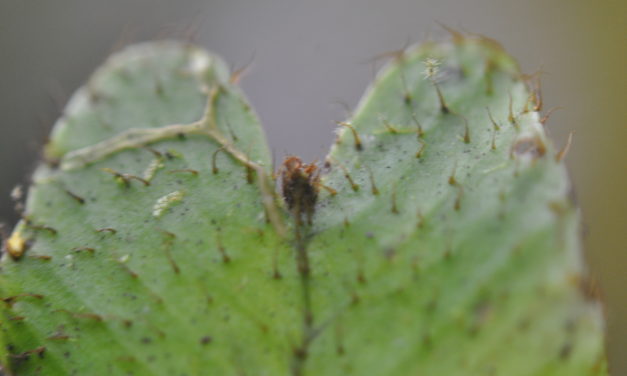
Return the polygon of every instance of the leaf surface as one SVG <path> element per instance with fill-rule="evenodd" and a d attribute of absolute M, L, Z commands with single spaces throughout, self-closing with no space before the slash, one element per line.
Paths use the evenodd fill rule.
<path fill-rule="evenodd" d="M 398 55 L 376 79 L 351 119 L 343 123 L 323 169 L 312 225 L 295 220 L 274 192 L 270 156 L 260 124 L 219 59 L 193 47 L 171 41 L 135 45 L 109 59 L 72 99 L 54 129 L 46 153 L 47 159 L 34 174 L 24 217 L 14 231 L 1 264 L 0 295 L 3 299 L 0 359 L 7 373 L 19 375 L 231 375 L 402 375 L 413 374 L 436 375 L 606 375 L 600 305 L 581 291 L 586 279 L 577 237 L 578 215 L 569 198 L 567 174 L 541 124 L 539 98 L 529 90 L 513 59 L 486 39 L 455 35 L 449 43 L 427 43 Z"/>

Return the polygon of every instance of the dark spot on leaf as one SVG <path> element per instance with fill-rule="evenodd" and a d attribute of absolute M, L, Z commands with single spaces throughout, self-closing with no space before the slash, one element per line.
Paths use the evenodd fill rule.
<path fill-rule="evenodd" d="M 559 358 L 564 361 L 568 359 L 570 356 L 572 352 L 572 345 L 569 341 L 568 343 L 565 343 L 560 350 L 559 354 Z"/>
<path fill-rule="evenodd" d="M 212 340 L 213 340 L 211 336 L 203 336 L 200 340 L 200 344 L 202 345 L 206 345 L 212 342 Z"/>

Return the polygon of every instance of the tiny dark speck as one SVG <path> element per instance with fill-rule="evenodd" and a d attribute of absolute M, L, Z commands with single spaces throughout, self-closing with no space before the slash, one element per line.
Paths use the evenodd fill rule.
<path fill-rule="evenodd" d="M 212 342 L 212 337 L 210 336 L 205 336 L 200 339 L 200 344 L 202 345 L 206 345 Z"/>
<path fill-rule="evenodd" d="M 560 359 L 564 360 L 564 361 L 568 359 L 572 352 L 572 345 L 569 343 L 565 343 L 560 350 L 559 357 Z"/>
<path fill-rule="evenodd" d="M 373 238 L 374 236 L 375 235 L 371 232 L 368 232 L 364 235 L 368 238 Z"/>

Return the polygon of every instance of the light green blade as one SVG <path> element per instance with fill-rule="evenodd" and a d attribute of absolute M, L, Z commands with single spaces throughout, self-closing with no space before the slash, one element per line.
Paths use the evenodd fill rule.
<path fill-rule="evenodd" d="M 584 277 L 577 233 L 577 214 L 568 197 L 568 181 L 563 163 L 559 162 L 533 107 L 539 105 L 529 93 L 514 61 L 497 46 L 483 39 L 457 36 L 453 43 L 427 44 L 399 56 L 377 78 L 349 123 L 360 142 L 350 128 L 344 125 L 328 157 L 323 183 L 338 191 L 320 201 L 315 222 L 315 235 L 310 245 L 317 317 L 332 318 L 334 328 L 316 342 L 309 368 L 320 374 L 342 373 L 360 375 L 575 375 L 603 374 L 602 330 L 599 304 L 585 299 L 577 285 Z"/>
<path fill-rule="evenodd" d="M 172 42 L 146 44 L 129 48 L 110 59 L 72 99 L 65 114 L 56 126 L 47 154 L 61 159 L 59 167 L 39 166 L 29 193 L 26 215 L 30 222 L 22 221 L 14 231 L 32 244 L 18 261 L 5 254 L 2 262 L 3 332 L 3 361 L 15 375 L 175 375 L 230 374 L 253 367 L 268 375 L 285 373 L 289 358 L 288 338 L 297 338 L 297 307 L 300 301 L 299 291 L 287 281 L 273 278 L 279 264 L 286 279 L 293 270 L 291 258 L 271 225 L 267 223 L 258 182 L 248 183 L 247 176 L 259 178 L 229 152 L 239 150 L 264 171 L 270 170 L 270 157 L 258 121 L 236 89 L 228 83 L 228 73 L 218 59 L 192 47 Z M 197 121 L 210 109 L 218 131 L 211 133 L 193 132 L 183 124 Z M 122 133 L 128 128 L 152 128 L 155 133 Z M 180 132 L 166 132 L 164 126 L 181 123 Z M 223 144 L 210 134 L 223 137 Z M 150 140 L 144 148 L 136 144 Z"/>

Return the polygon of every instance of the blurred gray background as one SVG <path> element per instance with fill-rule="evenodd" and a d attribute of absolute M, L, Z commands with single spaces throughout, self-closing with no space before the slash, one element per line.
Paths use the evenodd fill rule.
<path fill-rule="evenodd" d="M 224 56 L 234 67 L 242 67 L 254 57 L 252 68 L 241 84 L 261 118 L 276 158 L 292 152 L 307 159 L 322 159 L 331 143 L 334 121 L 346 117 L 342 103 L 353 108 L 373 75 L 372 56 L 403 47 L 408 41 L 416 43 L 428 36 L 441 38 L 446 34 L 436 23 L 487 35 L 500 41 L 518 60 L 526 73 L 542 68 L 545 108 L 563 106 L 547 123 L 555 144 L 563 146 L 570 131 L 575 131 L 573 147 L 567 159 L 584 216 L 586 255 L 606 294 L 610 357 L 614 375 L 627 375 L 627 166 L 627 73 L 627 1 L 543 0 L 520 1 L 488 0 L 393 0 L 379 1 L 333 0 L 302 1 L 292 0 L 182 0 L 176 1 L 154 0 L 0 0 L 0 220 L 11 223 L 15 220 L 9 193 L 14 184 L 26 182 L 49 130 L 69 96 L 110 52 L 125 44 L 153 38 L 195 36 L 198 43 Z"/>

